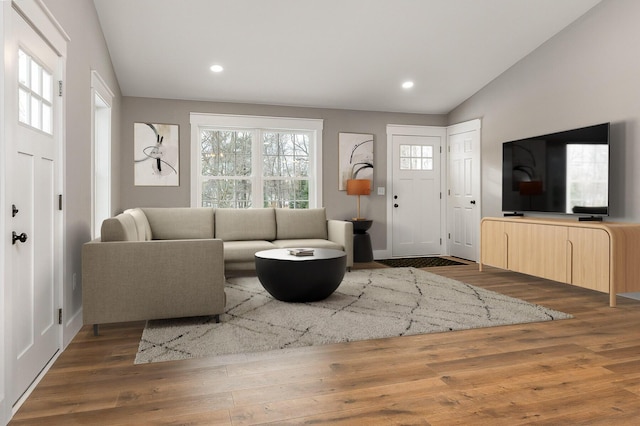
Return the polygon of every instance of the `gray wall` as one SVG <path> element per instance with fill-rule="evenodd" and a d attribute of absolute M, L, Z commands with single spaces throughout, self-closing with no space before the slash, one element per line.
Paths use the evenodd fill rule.
<path fill-rule="evenodd" d="M 496 79 L 449 114 L 449 124 L 482 117 L 482 180 L 483 216 L 501 216 L 501 179 L 502 143 L 510 140 L 611 121 L 611 155 L 612 175 L 610 199 L 612 220 L 640 222 L 640 168 L 636 166 L 640 161 L 640 56 L 637 51 L 640 38 L 640 2 L 636 0 L 605 0 L 580 19 Z"/>
<path fill-rule="evenodd" d="M 233 114 L 324 119 L 323 142 L 323 202 L 329 218 L 347 218 L 355 216 L 356 199 L 338 190 L 338 132 L 374 133 L 374 187 L 386 186 L 386 124 L 395 124 L 446 126 L 446 116 L 321 109 L 241 104 L 202 102 L 143 98 L 123 97 L 122 103 L 121 196 L 121 208 L 160 206 L 190 206 L 190 131 L 189 116 L 190 112 Z M 180 187 L 134 187 L 133 150 L 133 126 L 134 122 L 150 122 L 180 125 Z M 375 220 L 370 232 L 374 250 L 386 249 L 386 197 L 373 194 L 367 197 L 361 197 L 362 216 Z"/>
<path fill-rule="evenodd" d="M 90 239 L 91 213 L 91 70 L 97 70 L 115 95 L 112 112 L 112 132 L 113 144 L 112 165 L 113 187 L 112 202 L 114 213 L 118 208 L 120 182 L 119 178 L 120 90 L 93 3 L 89 0 L 75 1 L 71 5 L 68 0 L 45 0 L 44 2 L 69 36 L 65 88 L 65 126 L 66 130 L 64 160 L 64 232 L 66 238 L 64 252 L 64 281 L 63 285 L 65 317 L 66 322 L 78 314 L 81 307 L 81 245 Z M 73 274 L 77 274 L 77 286 L 75 292 L 72 285 Z"/>

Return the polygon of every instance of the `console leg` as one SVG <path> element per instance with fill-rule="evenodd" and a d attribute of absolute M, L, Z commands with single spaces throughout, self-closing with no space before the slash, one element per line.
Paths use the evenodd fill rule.
<path fill-rule="evenodd" d="M 93 332 L 94 336 L 98 336 L 99 326 L 98 324 L 94 324 L 93 327 Z"/>
<path fill-rule="evenodd" d="M 220 315 L 218 314 L 216 315 L 214 315 L 214 322 L 216 323 L 220 323 Z"/>

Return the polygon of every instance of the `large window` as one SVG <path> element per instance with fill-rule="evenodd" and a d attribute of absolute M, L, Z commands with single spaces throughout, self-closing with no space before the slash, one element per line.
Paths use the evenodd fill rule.
<path fill-rule="evenodd" d="M 203 114 L 191 113 L 192 139 L 192 206 L 231 208 L 268 207 L 303 208 L 321 206 L 321 146 L 322 120 Z"/>

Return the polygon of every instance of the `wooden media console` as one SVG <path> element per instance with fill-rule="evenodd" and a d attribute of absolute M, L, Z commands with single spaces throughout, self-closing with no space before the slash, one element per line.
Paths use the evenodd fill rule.
<path fill-rule="evenodd" d="M 487 265 L 557 281 L 606 293 L 610 295 L 610 307 L 616 307 L 616 294 L 640 291 L 640 225 L 636 224 L 570 221 L 569 220 L 520 217 L 492 218 L 488 217 L 481 221 L 481 238 L 480 269 Z"/>

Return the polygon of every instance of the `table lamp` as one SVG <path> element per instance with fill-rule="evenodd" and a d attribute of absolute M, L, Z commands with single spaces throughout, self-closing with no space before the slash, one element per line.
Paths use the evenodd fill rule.
<path fill-rule="evenodd" d="M 371 181 L 368 179 L 347 179 L 347 195 L 357 195 L 357 217 L 352 219 L 356 221 L 367 219 L 360 217 L 360 195 L 369 195 L 371 190 Z"/>

